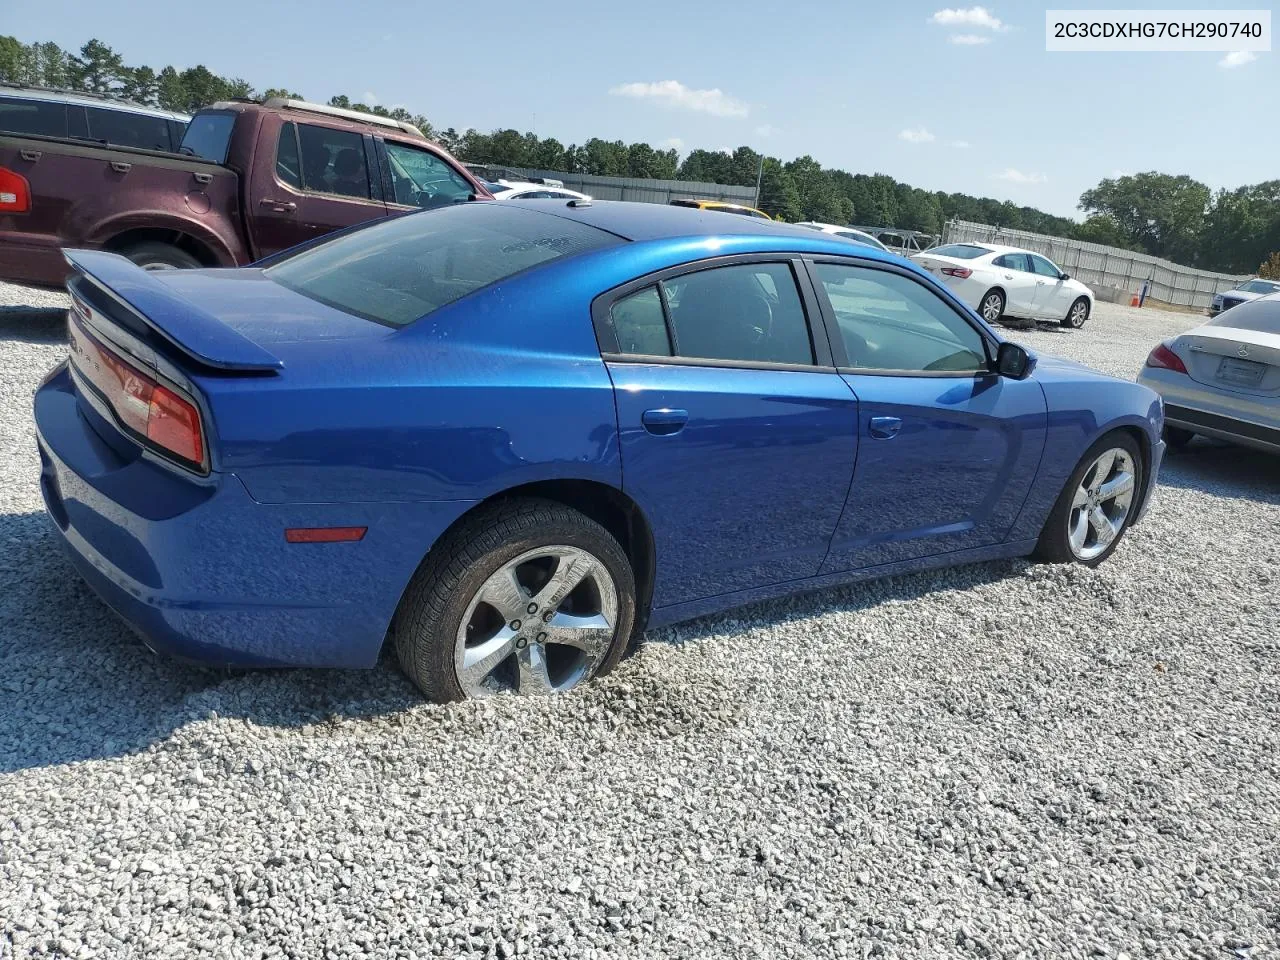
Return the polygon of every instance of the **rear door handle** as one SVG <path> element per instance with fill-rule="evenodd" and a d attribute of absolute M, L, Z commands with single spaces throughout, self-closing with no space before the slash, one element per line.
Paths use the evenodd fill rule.
<path fill-rule="evenodd" d="M 656 436 L 664 436 L 676 434 L 682 430 L 687 423 L 689 415 L 687 410 L 671 408 L 657 408 L 644 411 L 641 417 L 642 422 L 647 432 Z"/>
<path fill-rule="evenodd" d="M 295 212 L 297 207 L 296 202 L 263 198 L 260 202 L 260 206 L 271 208 L 273 212 Z"/>
<path fill-rule="evenodd" d="M 126 173 L 130 171 L 132 167 L 131 163 L 119 161 L 113 161 L 109 163 L 112 170 L 118 173 Z"/>
<path fill-rule="evenodd" d="M 42 155 L 42 152 L 37 150 L 22 149 L 20 151 L 20 155 L 23 160 L 33 163 L 39 161 Z"/>
<path fill-rule="evenodd" d="M 901 419 L 894 417 L 873 417 L 870 421 L 869 432 L 872 437 L 878 439 L 891 439 L 897 435 L 902 425 Z"/>

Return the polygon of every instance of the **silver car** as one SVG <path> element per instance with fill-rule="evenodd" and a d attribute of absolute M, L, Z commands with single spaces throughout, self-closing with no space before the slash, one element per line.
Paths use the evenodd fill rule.
<path fill-rule="evenodd" d="M 1158 345 L 1149 356 L 1137 380 L 1161 394 L 1165 404 L 1166 441 L 1173 447 L 1184 445 L 1198 433 L 1280 454 L 1280 294 L 1273 294 L 1239 304 L 1205 324 Z"/>

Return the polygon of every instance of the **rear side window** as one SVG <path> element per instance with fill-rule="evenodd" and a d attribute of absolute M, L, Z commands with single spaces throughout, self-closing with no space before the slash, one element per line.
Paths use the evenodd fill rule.
<path fill-rule="evenodd" d="M 166 118 L 117 110 L 88 106 L 87 111 L 90 138 L 104 141 L 110 145 L 123 146 L 153 150 L 170 150 L 169 130 Z"/>
<path fill-rule="evenodd" d="M 297 136 L 294 123 L 290 122 L 282 125 L 279 136 L 276 161 L 276 176 L 282 182 L 298 189 L 302 187 Z"/>
<path fill-rule="evenodd" d="M 269 278 L 294 291 L 351 314 L 392 326 L 401 327 L 469 294 L 529 268 L 564 257 L 622 243 L 620 237 L 584 224 L 523 209 L 510 204 L 485 203 L 456 205 L 381 221 L 299 252 L 264 271 Z"/>
<path fill-rule="evenodd" d="M 930 249 L 926 253 L 959 259 L 974 259 L 992 252 L 981 246 L 966 244 L 951 244 Z"/>
<path fill-rule="evenodd" d="M 179 151 L 220 164 L 225 162 L 236 115 L 229 111 L 202 111 L 194 116 L 187 128 Z"/>
<path fill-rule="evenodd" d="M 0 97 L 0 132 L 28 135 L 65 137 L 69 134 L 66 104 L 49 101 Z"/>
<path fill-rule="evenodd" d="M 370 198 L 370 186 L 362 135 L 358 133 L 307 124 L 298 124 L 303 182 L 306 190 L 365 199 Z"/>
<path fill-rule="evenodd" d="M 1015 254 L 1006 254 L 996 258 L 993 261 L 993 265 L 1004 268 L 1024 272 L 1031 272 L 1031 270 L 1027 255 L 1019 253 Z"/>

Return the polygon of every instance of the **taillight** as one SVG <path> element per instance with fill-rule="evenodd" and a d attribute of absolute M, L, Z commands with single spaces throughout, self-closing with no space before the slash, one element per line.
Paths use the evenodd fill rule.
<path fill-rule="evenodd" d="M 941 267 L 942 274 L 962 279 L 965 279 L 971 276 L 972 272 L 971 268 L 961 267 Z"/>
<path fill-rule="evenodd" d="M 25 177 L 4 167 L 0 167 L 0 213 L 27 213 L 30 209 L 30 186 Z"/>
<path fill-rule="evenodd" d="M 192 402 L 134 366 L 83 328 L 77 321 L 69 324 L 71 353 L 77 370 L 95 386 L 126 430 L 188 466 L 201 471 L 204 467 L 204 441 L 200 413 Z"/>
<path fill-rule="evenodd" d="M 1188 372 L 1182 360 L 1166 345 L 1162 343 L 1152 350 L 1146 361 L 1146 366 L 1167 369 L 1184 374 Z"/>

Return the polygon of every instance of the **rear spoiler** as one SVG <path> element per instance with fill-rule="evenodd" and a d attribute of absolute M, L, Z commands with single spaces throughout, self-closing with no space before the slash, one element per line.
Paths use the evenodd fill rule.
<path fill-rule="evenodd" d="M 282 361 L 254 342 L 220 321 L 215 316 L 174 292 L 157 277 L 118 254 L 87 250 L 65 250 L 64 255 L 69 264 L 92 285 L 112 300 L 123 305 L 176 349 L 200 364 L 221 370 L 271 372 L 283 367 Z"/>

